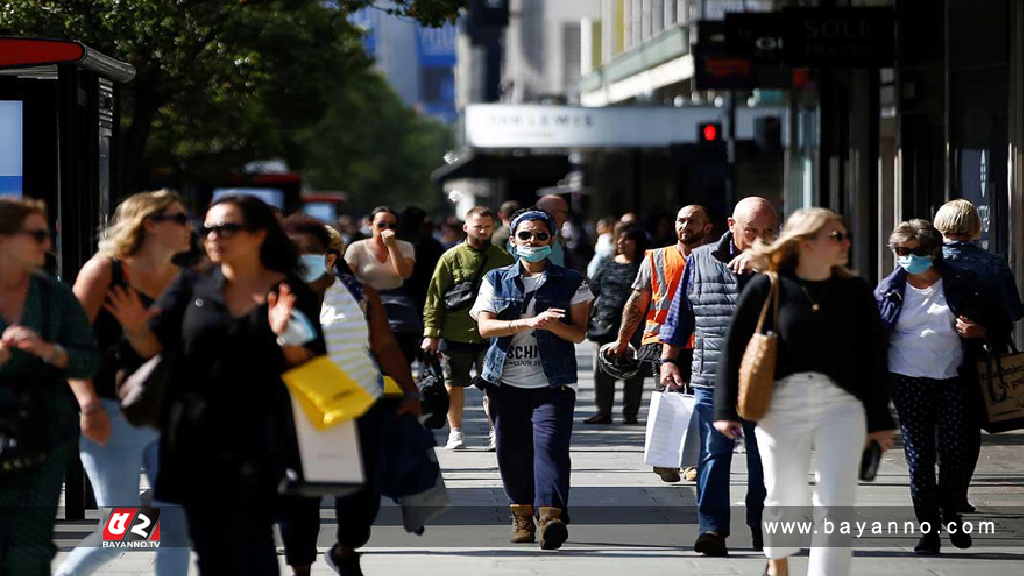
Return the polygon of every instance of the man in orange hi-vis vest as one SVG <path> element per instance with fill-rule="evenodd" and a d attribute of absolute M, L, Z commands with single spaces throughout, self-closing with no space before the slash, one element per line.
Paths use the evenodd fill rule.
<path fill-rule="evenodd" d="M 651 364 L 653 375 L 658 376 L 661 351 L 659 336 L 660 330 L 666 319 L 672 299 L 681 280 L 687 259 L 692 250 L 704 244 L 713 227 L 705 208 L 698 205 L 689 205 L 679 210 L 675 224 L 678 243 L 672 246 L 648 250 L 632 287 L 633 291 L 625 306 L 617 341 L 613 347 L 616 354 L 623 354 L 641 322 L 645 320 L 640 359 Z M 654 468 L 664 482 L 676 482 L 680 480 L 679 470 L 672 468 Z"/>

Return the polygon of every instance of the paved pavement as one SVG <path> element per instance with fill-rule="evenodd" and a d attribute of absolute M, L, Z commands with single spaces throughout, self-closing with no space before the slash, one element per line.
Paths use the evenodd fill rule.
<path fill-rule="evenodd" d="M 534 546 L 508 544 L 508 509 L 493 454 L 482 450 L 486 442 L 486 426 L 476 389 L 469 392 L 467 402 L 468 450 L 456 452 L 437 450 L 454 508 L 420 537 L 403 532 L 398 507 L 385 506 L 363 558 L 363 570 L 368 576 L 405 574 L 450 576 L 454 574 L 591 576 L 637 574 L 648 576 L 690 574 L 713 575 L 757 575 L 763 573 L 764 556 L 749 549 L 750 538 L 743 526 L 744 458 L 734 458 L 732 477 L 733 535 L 729 540 L 731 557 L 720 559 L 701 558 L 690 549 L 697 534 L 693 483 L 665 484 L 642 463 L 644 428 L 640 426 L 587 426 L 581 421 L 593 413 L 592 346 L 582 345 L 578 352 L 583 370 L 573 441 L 572 514 L 569 542 L 559 552 L 541 552 Z M 853 573 L 877 576 L 940 576 L 951 575 L 1018 576 L 1024 573 L 1024 433 L 1009 433 L 987 436 L 970 497 L 981 513 L 973 519 L 994 521 L 996 534 L 975 537 L 975 546 L 968 551 L 957 551 L 945 542 L 941 557 L 926 559 L 913 555 L 911 543 L 897 547 L 883 539 L 864 539 L 856 547 Z M 898 507 L 910 506 L 906 467 L 901 449 L 887 454 L 876 483 L 860 485 L 859 500 L 863 505 Z M 106 566 L 100 574 L 153 575 L 153 552 L 128 552 Z M 94 514 L 91 521 L 58 524 L 58 563 L 97 521 Z M 325 503 L 318 545 L 321 552 L 329 547 L 337 525 L 334 510 Z M 807 572 L 805 553 L 793 560 L 793 575 Z M 330 571 L 319 559 L 312 573 L 326 576 Z M 438 442 L 443 445 L 446 432 L 438 432 Z M 282 574 L 290 574 L 281 556 Z M 645 400 L 654 383 L 648 379 Z"/>

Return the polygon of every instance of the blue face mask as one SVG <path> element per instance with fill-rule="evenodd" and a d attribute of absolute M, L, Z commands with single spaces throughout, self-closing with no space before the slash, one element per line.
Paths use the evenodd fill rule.
<path fill-rule="evenodd" d="M 539 262 L 549 257 L 552 251 L 551 246 L 539 247 L 518 246 L 515 253 L 518 258 L 528 262 Z"/>
<path fill-rule="evenodd" d="M 307 283 L 311 283 L 323 277 L 327 272 L 325 255 L 309 254 L 300 255 L 301 267 L 301 275 L 303 280 Z"/>
<path fill-rule="evenodd" d="M 911 254 L 906 256 L 897 256 L 897 264 L 901 267 L 909 274 L 914 275 L 922 274 L 932 267 L 933 263 L 933 256 L 920 256 Z"/>

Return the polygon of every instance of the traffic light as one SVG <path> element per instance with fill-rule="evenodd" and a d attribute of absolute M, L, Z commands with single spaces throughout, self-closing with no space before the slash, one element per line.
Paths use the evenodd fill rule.
<path fill-rule="evenodd" d="M 720 122 L 705 122 L 703 123 L 699 123 L 697 127 L 698 128 L 697 139 L 699 143 L 716 143 L 722 140 L 722 127 Z"/>

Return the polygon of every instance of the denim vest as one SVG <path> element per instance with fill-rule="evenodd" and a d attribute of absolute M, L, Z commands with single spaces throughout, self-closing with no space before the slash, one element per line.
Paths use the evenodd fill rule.
<path fill-rule="evenodd" d="M 571 300 L 585 279 L 580 273 L 555 265 L 549 261 L 542 282 L 533 296 L 537 315 L 550 308 L 564 309 L 566 313 L 563 323 L 572 324 Z M 543 370 L 550 386 L 557 388 L 577 382 L 577 367 L 574 344 L 546 330 L 537 330 L 534 334 L 538 342 Z M 523 271 L 520 262 L 488 272 L 487 279 L 494 288 L 494 307 L 497 319 L 506 321 L 522 318 L 525 296 L 525 291 L 522 279 Z M 493 385 L 500 383 L 508 349 L 513 336 L 491 338 L 485 360 L 482 378 Z"/>

